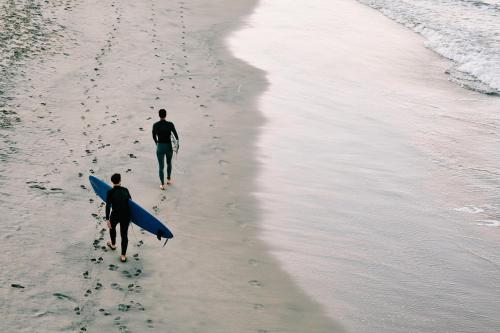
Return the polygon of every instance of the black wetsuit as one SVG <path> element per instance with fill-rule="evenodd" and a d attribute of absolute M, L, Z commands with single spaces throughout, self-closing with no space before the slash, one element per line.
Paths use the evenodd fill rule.
<path fill-rule="evenodd" d="M 159 167 L 159 175 L 162 185 L 164 184 L 164 162 L 166 156 L 167 164 L 167 179 L 170 180 L 171 173 L 172 167 L 171 161 L 173 153 L 171 141 L 171 135 L 173 134 L 178 141 L 179 138 L 173 123 L 165 120 L 160 120 L 153 125 L 152 134 L 154 140 L 157 145 L 157 151 L 156 151 Z"/>
<path fill-rule="evenodd" d="M 119 186 L 115 186 L 107 192 L 106 207 L 106 220 L 110 220 L 111 224 L 110 232 L 110 236 L 112 244 L 115 245 L 116 241 L 116 227 L 118 223 L 120 224 L 121 248 L 122 255 L 126 255 L 128 243 L 128 229 L 130 221 L 130 210 L 128 201 L 132 198 L 127 188 Z"/>

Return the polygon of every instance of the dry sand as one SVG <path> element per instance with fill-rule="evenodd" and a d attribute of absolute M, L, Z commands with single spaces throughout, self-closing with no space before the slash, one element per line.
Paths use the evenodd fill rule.
<path fill-rule="evenodd" d="M 234 58 L 225 47 L 224 37 L 241 23 L 241 18 L 251 13 L 256 1 L 150 1 L 142 2 L 100 1 L 67 1 L 57 8 L 66 36 L 56 52 L 27 67 L 26 76 L 16 83 L 13 102 L 9 104 L 21 119 L 6 136 L 13 153 L 3 159 L 1 171 L 1 204 L 5 230 L 2 234 L 0 286 L 0 328 L 2 332 L 104 331 L 137 332 L 334 332 L 343 330 L 326 318 L 322 308 L 303 294 L 269 254 L 265 244 L 259 240 L 259 221 L 258 204 L 252 194 L 255 190 L 254 177 L 258 171 L 254 144 L 262 118 L 255 104 L 256 97 L 266 88 L 265 74 Z M 121 265 L 117 254 L 102 248 L 108 236 L 102 221 L 103 210 L 86 180 L 89 172 L 107 180 L 113 172 L 120 172 L 134 199 L 166 221 L 176 237 L 164 247 L 151 235 L 142 234 L 137 228 L 130 229 L 129 262 Z M 174 159 L 173 186 L 160 192 L 154 145 L 150 132 L 160 107 L 166 108 L 181 137 L 179 154 Z"/>

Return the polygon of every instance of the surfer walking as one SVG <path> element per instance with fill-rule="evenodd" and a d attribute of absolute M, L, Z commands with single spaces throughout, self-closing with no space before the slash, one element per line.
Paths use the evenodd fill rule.
<path fill-rule="evenodd" d="M 160 121 L 156 122 L 153 126 L 152 133 L 153 138 L 157 147 L 156 152 L 159 168 L 159 177 L 161 182 L 160 189 L 165 190 L 164 173 L 165 158 L 167 163 L 167 184 L 169 185 L 172 183 L 171 178 L 173 151 L 171 137 L 173 135 L 177 141 L 177 150 L 179 146 L 179 138 L 173 123 L 166 120 L 167 113 L 165 109 L 160 109 L 159 112 Z"/>
<path fill-rule="evenodd" d="M 116 228 L 119 223 L 120 225 L 121 247 L 121 253 L 120 260 L 124 263 L 127 259 L 126 254 L 128 243 L 128 229 L 131 217 L 129 203 L 128 203 L 131 198 L 130 194 L 127 188 L 121 186 L 121 175 L 117 173 L 112 175 L 111 180 L 114 187 L 107 192 L 106 201 L 106 219 L 107 225 L 110 231 L 110 239 L 112 240 L 107 242 L 108 247 L 116 251 Z"/>

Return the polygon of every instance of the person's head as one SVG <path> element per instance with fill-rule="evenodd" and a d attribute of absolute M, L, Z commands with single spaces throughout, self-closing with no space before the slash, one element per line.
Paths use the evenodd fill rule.
<path fill-rule="evenodd" d="M 119 185 L 121 182 L 121 175 L 118 173 L 116 173 L 112 175 L 111 180 L 114 185 Z"/>
<path fill-rule="evenodd" d="M 167 113 L 165 109 L 160 109 L 159 112 L 159 117 L 162 119 L 166 118 Z"/>

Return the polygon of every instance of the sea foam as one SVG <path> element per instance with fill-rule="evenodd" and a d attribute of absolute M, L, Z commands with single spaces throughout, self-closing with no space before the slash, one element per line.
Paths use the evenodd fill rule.
<path fill-rule="evenodd" d="M 484 93 L 496 95 L 500 94 L 500 0 L 481 1 L 465 0 L 416 0 L 412 1 L 398 0 L 359 0 L 360 2 L 380 11 L 385 15 L 422 35 L 426 40 L 426 46 L 441 55 L 453 61 L 454 65 L 446 71 L 450 76 L 450 80 L 464 87 Z"/>

